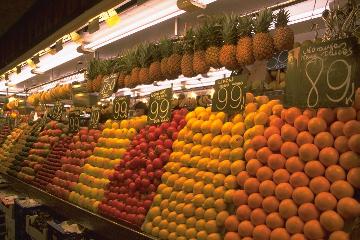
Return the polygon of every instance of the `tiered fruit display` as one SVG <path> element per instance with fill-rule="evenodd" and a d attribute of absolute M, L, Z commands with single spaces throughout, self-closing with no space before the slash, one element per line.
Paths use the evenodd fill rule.
<path fill-rule="evenodd" d="M 19 148 L 20 149 L 18 153 L 19 154 L 16 154 L 8 171 L 9 174 L 17 177 L 18 174 L 21 170 L 23 163 L 24 160 L 28 158 L 29 152 L 36 140 L 41 130 L 41 123 L 42 122 L 38 121 L 34 123 L 33 123 L 30 131 L 29 131 L 21 136 L 17 144 L 17 148 Z"/>
<path fill-rule="evenodd" d="M 62 157 L 64 157 L 67 150 L 72 139 L 72 137 L 64 134 L 62 134 L 59 139 L 54 145 L 51 150 L 51 151 L 47 157 L 41 165 L 40 169 L 37 172 L 35 178 L 33 182 L 34 185 L 42 189 L 46 189 L 47 185 L 51 183 L 52 182 L 55 175 L 56 171 L 60 169 L 62 165 L 61 161 Z"/>
<path fill-rule="evenodd" d="M 105 194 L 105 188 L 110 181 L 109 179 L 113 174 L 115 170 L 115 166 L 120 163 L 131 141 L 136 134 L 138 130 L 144 127 L 146 123 L 146 116 L 145 116 L 127 120 L 123 120 L 120 122 L 108 120 L 105 124 L 105 128 L 102 132 L 95 147 L 92 155 L 86 159 L 85 164 L 82 168 L 82 171 L 79 177 L 79 182 L 73 187 L 74 189 L 69 195 L 69 200 L 79 205 L 92 211 L 97 212 L 99 205 L 103 199 Z"/>
<path fill-rule="evenodd" d="M 10 134 L 11 130 L 9 125 L 5 123 L 4 125 L 3 123 L 0 133 L 0 144 L 3 144 L 6 139 L 6 137 Z"/>
<path fill-rule="evenodd" d="M 225 219 L 229 216 L 229 210 L 231 209 L 232 195 L 238 185 L 236 178 L 237 174 L 246 168 L 243 159 L 243 135 L 245 128 L 242 116 L 238 114 L 232 117 L 230 122 L 224 112 L 213 113 L 210 108 L 197 107 L 193 112 L 189 112 L 186 116 L 186 126 L 179 132 L 178 137 L 173 144 L 173 152 L 168 163 L 164 167 L 166 171 L 162 177 L 162 181 L 157 190 L 157 194 L 154 198 L 153 204 L 148 213 L 142 228 L 145 232 L 162 239 L 221 239 L 221 234 Z"/>
<path fill-rule="evenodd" d="M 0 172 L 5 173 L 8 171 L 9 167 L 12 163 L 14 161 L 15 157 L 21 149 L 19 145 L 20 144 L 19 142 L 21 139 L 31 128 L 27 123 L 21 123 L 18 127 L 13 130 L 7 137 L 0 150 L 0 162 L 1 160 L 0 168 Z"/>
<path fill-rule="evenodd" d="M 68 199 L 70 192 L 74 190 L 74 186 L 78 183 L 79 177 L 83 170 L 82 168 L 87 158 L 91 156 L 98 140 L 101 134 L 101 130 L 94 129 L 82 128 L 73 138 L 68 150 L 66 151 L 66 155 L 61 158 L 61 169 L 56 171 L 55 177 L 53 178 L 52 183 L 48 184 L 47 190 L 55 195 L 64 199 Z"/>
<path fill-rule="evenodd" d="M 163 123 L 157 126 L 147 126 L 138 133 L 132 141 L 130 147 L 125 153 L 123 157 L 123 161 L 115 167 L 116 170 L 111 177 L 111 181 L 106 190 L 105 195 L 105 199 L 99 207 L 99 211 L 105 215 L 117 219 L 126 221 L 139 226 L 143 223 L 146 213 L 150 207 L 157 188 L 161 181 L 161 177 L 164 172 L 163 167 L 167 163 L 172 150 L 172 143 L 177 137 L 178 131 L 184 127 L 186 123 L 184 118 L 187 111 L 186 109 L 172 111 L 172 121 Z"/>
<path fill-rule="evenodd" d="M 228 217 L 225 222 L 226 234 L 224 239 L 328 239 L 333 240 L 350 239 L 349 235 L 345 230 L 346 221 L 351 221 L 360 216 L 360 204 L 354 197 L 355 190 L 360 187 L 360 163 L 359 159 L 360 147 L 360 123 L 359 119 L 360 99 L 359 93 L 356 98 L 354 107 L 341 107 L 336 109 L 322 108 L 315 110 L 301 110 L 294 107 L 285 110 L 281 104 L 272 104 L 265 99 L 265 104 L 260 107 L 254 103 L 248 104 L 245 110 L 245 124 L 249 126 L 265 126 L 262 131 L 252 132 L 251 128 L 245 132 L 245 136 L 251 135 L 246 144 L 246 169 L 237 175 L 237 181 L 241 189 L 236 191 L 233 196 L 233 202 L 236 207 L 236 214 Z"/>
<path fill-rule="evenodd" d="M 36 143 L 33 144 L 33 148 L 29 151 L 29 155 L 27 159 L 23 161 L 23 166 L 21 170 L 18 174 L 18 177 L 27 182 L 32 182 L 34 179 L 37 171 L 41 168 L 42 164 L 51 151 L 52 147 L 58 142 L 61 136 L 66 133 L 68 128 L 65 124 L 58 122 L 54 121 L 50 121 L 45 127 L 43 131 L 40 133 Z"/>

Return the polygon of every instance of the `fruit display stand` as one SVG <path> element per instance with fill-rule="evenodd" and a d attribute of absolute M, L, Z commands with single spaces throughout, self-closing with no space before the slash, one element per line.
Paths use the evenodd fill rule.
<path fill-rule="evenodd" d="M 20 149 L 19 149 L 17 144 L 20 139 L 19 139 L 23 134 L 23 133 L 28 131 L 31 129 L 29 125 L 25 123 L 21 123 L 17 128 L 13 129 L 13 131 L 7 137 L 5 141 L 2 145 L 0 152 L 0 160 L 1 162 L 0 167 L 0 171 L 4 173 L 5 172 L 6 172 L 14 159 L 15 155 L 19 152 Z"/>
<path fill-rule="evenodd" d="M 0 133 L 0 144 L 1 144 L 5 141 L 7 136 L 10 134 L 11 130 L 9 125 L 5 123 L 4 125 L 3 123 Z"/>
<path fill-rule="evenodd" d="M 150 207 L 157 188 L 161 181 L 161 177 L 164 171 L 163 167 L 167 162 L 172 151 L 173 139 L 176 139 L 178 132 L 185 124 L 185 119 L 184 119 L 187 109 L 173 110 L 171 121 L 162 123 L 157 126 L 147 126 L 139 131 L 132 140 L 130 147 L 124 154 L 121 162 L 115 167 L 115 171 L 111 178 L 111 180 L 106 189 L 104 199 L 99 207 L 99 212 L 104 215 L 115 219 L 130 222 L 136 227 L 140 227 L 144 220 L 146 214 Z"/>
<path fill-rule="evenodd" d="M 86 159 L 91 155 L 101 133 L 101 131 L 96 129 L 88 129 L 87 127 L 83 127 L 73 138 L 65 155 L 61 159 L 61 169 L 57 170 L 53 179 L 47 186 L 47 190 L 53 194 L 63 199 L 68 200 L 70 192 L 74 189 L 74 185 L 78 184 L 79 176 L 83 171 L 82 168 Z"/>
<path fill-rule="evenodd" d="M 185 239 L 221 239 L 220 233 L 225 220 L 231 210 L 231 196 L 237 187 L 236 174 L 245 169 L 244 152 L 242 148 L 244 140 L 242 136 L 245 129 L 242 116 L 238 114 L 228 121 L 227 116 L 224 112 L 212 113 L 210 108 L 197 107 L 194 111 L 190 112 L 186 115 L 186 126 L 182 128 L 173 144 L 173 152 L 170 156 L 169 162 L 164 166 L 165 172 L 162 177 L 162 182 L 159 186 L 153 204 L 148 213 L 142 229 L 147 233 L 162 239 L 174 239 L 178 237 Z"/>
<path fill-rule="evenodd" d="M 33 125 L 31 129 L 27 134 L 23 134 L 20 138 L 17 146 L 20 150 L 13 161 L 9 168 L 8 173 L 9 174 L 14 176 L 18 176 L 18 174 L 21 170 L 24 160 L 28 158 L 29 154 L 29 152 L 33 146 L 33 145 L 37 139 L 41 129 L 40 125 L 40 121 L 36 121 Z"/>
<path fill-rule="evenodd" d="M 146 123 L 146 116 L 139 117 L 129 120 L 124 120 L 120 122 L 108 120 L 105 124 L 105 127 L 98 140 L 97 145 L 94 149 L 93 155 L 87 158 L 86 162 L 82 168 L 83 172 L 79 175 L 79 182 L 74 187 L 74 191 L 71 192 L 69 196 L 69 200 L 79 205 L 92 211 L 97 212 L 99 205 L 103 199 L 105 194 L 105 188 L 110 181 L 109 179 L 114 173 L 115 166 L 119 164 L 123 156 L 130 144 L 131 139 L 134 137 L 138 130 L 142 128 Z"/>
<path fill-rule="evenodd" d="M 43 204 L 55 211 L 58 215 L 68 219 L 71 219 L 97 234 L 102 239 L 111 240 L 116 239 L 121 236 L 127 239 L 137 239 L 141 240 L 156 239 L 141 232 L 136 230 L 126 222 L 115 222 L 93 212 L 89 211 L 44 191 L 21 180 L 12 176 L 3 174 L 5 175 L 2 176 L 12 183 L 12 187 L 23 194 L 36 199 L 40 199 Z"/>
<path fill-rule="evenodd" d="M 44 189 L 46 189 L 48 184 L 52 181 L 55 175 L 56 171 L 60 169 L 62 167 L 61 158 L 66 155 L 65 154 L 68 149 L 68 147 L 72 138 L 71 136 L 64 135 L 59 138 L 58 142 L 55 143 L 50 153 L 42 164 L 42 165 L 39 170 L 36 174 L 33 184 L 38 187 Z"/>
<path fill-rule="evenodd" d="M 29 155 L 27 159 L 23 161 L 23 166 L 21 170 L 18 175 L 22 179 L 26 181 L 31 182 L 35 179 L 36 172 L 41 168 L 42 164 L 45 160 L 54 145 L 59 139 L 61 134 L 64 134 L 62 129 L 66 129 L 64 124 L 54 121 L 50 121 L 45 127 L 43 131 L 40 133 L 36 143 L 33 144 L 33 148 L 29 151 Z"/>

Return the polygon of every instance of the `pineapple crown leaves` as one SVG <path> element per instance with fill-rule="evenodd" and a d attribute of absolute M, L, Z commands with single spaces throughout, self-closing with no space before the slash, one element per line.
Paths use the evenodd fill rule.
<path fill-rule="evenodd" d="M 199 27 L 195 30 L 194 37 L 195 35 L 194 44 L 194 49 L 195 51 L 200 50 L 206 50 L 208 43 L 207 34 L 207 30 L 205 26 L 206 25 L 204 25 Z"/>
<path fill-rule="evenodd" d="M 221 45 L 223 40 L 222 37 L 222 25 L 223 17 L 209 17 L 205 22 L 203 26 L 205 34 L 205 38 L 207 39 L 208 45 L 209 46 L 219 46 Z"/>
<path fill-rule="evenodd" d="M 254 23 L 254 27 L 255 33 L 265 33 L 269 32 L 269 28 L 273 20 L 273 17 L 271 9 L 266 8 L 262 10 L 256 15 L 256 17 Z"/>
<path fill-rule="evenodd" d="M 254 28 L 254 21 L 252 16 L 248 15 L 240 18 L 239 19 L 238 29 L 239 37 L 244 37 L 251 36 L 253 32 Z"/>
<path fill-rule="evenodd" d="M 114 60 L 115 61 L 115 65 L 114 68 L 115 72 L 125 72 L 126 70 L 126 65 L 125 61 L 126 62 L 124 57 L 122 56 L 123 57 L 119 57 Z"/>
<path fill-rule="evenodd" d="M 123 71 L 127 74 L 129 74 L 135 65 L 136 63 L 136 58 L 135 51 L 133 48 L 132 50 L 128 50 L 124 52 L 122 57 L 121 57 L 124 64 L 123 67 Z"/>
<path fill-rule="evenodd" d="M 138 55 L 139 59 L 138 60 L 141 67 L 148 67 L 150 65 L 151 61 L 151 51 L 150 44 L 148 43 L 144 43 L 138 46 Z"/>
<path fill-rule="evenodd" d="M 235 45 L 237 42 L 238 35 L 237 31 L 238 21 L 238 16 L 232 14 L 230 15 L 225 15 L 225 16 L 222 22 L 222 34 L 223 40 L 226 45 Z"/>
<path fill-rule="evenodd" d="M 184 41 L 180 39 L 176 39 L 173 43 L 173 53 L 177 53 L 176 54 L 182 55 L 182 54 L 184 50 Z"/>
<path fill-rule="evenodd" d="M 149 47 L 150 49 L 151 60 L 152 62 L 159 61 L 161 60 L 161 56 L 162 56 L 160 49 L 160 44 L 156 43 L 150 43 Z"/>
<path fill-rule="evenodd" d="M 170 56 L 173 52 L 173 42 L 171 40 L 167 39 L 164 39 L 160 41 L 158 45 L 159 50 L 162 58 L 165 58 Z"/>
<path fill-rule="evenodd" d="M 100 74 L 101 70 L 101 61 L 97 59 L 92 59 L 89 64 L 88 68 L 87 69 L 87 78 L 91 80 L 93 80 Z"/>
<path fill-rule="evenodd" d="M 101 69 L 101 74 L 104 75 L 108 75 L 113 73 L 115 69 L 116 65 L 116 61 L 113 59 L 108 59 L 103 61 L 102 60 Z"/>
<path fill-rule="evenodd" d="M 195 35 L 195 30 L 194 32 L 193 28 L 189 28 L 186 32 L 184 37 L 183 40 L 183 48 L 186 53 L 192 53 L 194 51 Z"/>
<path fill-rule="evenodd" d="M 290 14 L 287 10 L 283 9 L 280 9 L 278 13 L 274 15 L 275 25 L 276 28 L 280 27 L 284 27 L 287 26 L 287 25 L 289 21 Z"/>

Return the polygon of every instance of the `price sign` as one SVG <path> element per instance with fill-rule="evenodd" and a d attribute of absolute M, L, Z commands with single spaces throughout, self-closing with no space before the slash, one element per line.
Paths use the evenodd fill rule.
<path fill-rule="evenodd" d="M 287 67 L 288 57 L 288 52 L 289 51 L 285 50 L 278 53 L 277 53 L 268 61 L 267 65 L 267 69 L 270 70 L 279 70 L 284 69 Z"/>
<path fill-rule="evenodd" d="M 58 101 L 57 101 L 49 114 L 49 116 L 52 120 L 59 121 L 61 120 L 62 114 L 64 110 L 64 106 L 62 102 Z"/>
<path fill-rule="evenodd" d="M 78 132 L 80 128 L 80 112 L 78 111 L 73 111 L 69 113 L 69 118 L 68 116 L 69 124 L 69 131 L 72 132 Z"/>
<path fill-rule="evenodd" d="M 118 74 L 113 73 L 113 74 L 104 77 L 103 81 L 99 94 L 99 96 L 101 99 L 110 97 L 113 93 L 116 85 Z"/>
<path fill-rule="evenodd" d="M 230 114 L 244 110 L 245 106 L 245 100 L 246 95 L 247 87 L 246 88 L 247 75 L 238 75 L 240 76 L 235 76 L 218 80 L 215 83 L 215 90 L 212 101 L 212 111 L 217 112 L 222 111 Z"/>
<path fill-rule="evenodd" d="M 171 110 L 172 94 L 172 90 L 173 89 L 170 88 L 158 91 L 157 91 L 150 94 L 149 110 L 148 119 L 148 123 L 151 124 L 156 124 L 168 121 L 172 120 L 171 119 Z"/>
<path fill-rule="evenodd" d="M 130 97 L 128 96 L 123 96 L 119 97 L 115 97 L 115 98 L 113 101 L 113 119 L 116 120 L 120 120 L 128 118 L 129 107 L 130 101 Z"/>
<path fill-rule="evenodd" d="M 360 81 L 356 81 L 359 75 L 359 70 L 358 45 L 354 38 L 343 39 L 306 45 L 289 51 L 288 62 L 288 66 L 286 78 L 285 99 L 286 105 L 307 108 L 351 106 L 354 100 L 355 93 Z"/>
<path fill-rule="evenodd" d="M 93 107 L 90 115 L 89 128 L 91 129 L 95 129 L 99 126 L 98 125 L 100 118 L 100 109 L 97 107 Z"/>

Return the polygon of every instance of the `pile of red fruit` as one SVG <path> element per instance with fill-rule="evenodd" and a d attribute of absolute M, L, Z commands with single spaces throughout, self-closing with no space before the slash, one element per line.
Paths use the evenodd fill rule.
<path fill-rule="evenodd" d="M 64 199 L 68 199 L 70 193 L 73 189 L 74 185 L 78 182 L 79 176 L 83 171 L 82 168 L 86 159 L 91 155 L 98 139 L 102 131 L 94 129 L 83 128 L 73 137 L 65 156 L 61 157 L 61 169 L 57 170 L 55 176 L 52 181 L 53 182 L 47 185 L 47 190 L 57 196 Z"/>
<path fill-rule="evenodd" d="M 167 163 L 172 150 L 172 143 L 177 137 L 178 132 L 186 125 L 185 116 L 188 110 L 184 109 L 172 111 L 172 121 L 163 123 L 158 126 L 147 126 L 139 132 L 132 141 L 130 147 L 124 155 L 123 160 L 119 165 L 115 167 L 116 171 L 113 175 L 105 193 L 105 199 L 99 207 L 99 211 L 103 214 L 110 217 L 126 221 L 139 226 L 143 223 L 146 214 L 152 203 L 157 187 L 161 182 L 161 177 L 164 171 L 163 166 Z"/>
<path fill-rule="evenodd" d="M 52 181 L 55 175 L 55 172 L 61 168 L 61 163 L 60 159 L 64 156 L 67 150 L 71 140 L 71 137 L 67 136 L 65 136 L 60 138 L 58 142 L 55 144 L 50 153 L 45 160 L 36 174 L 35 178 L 33 182 L 34 185 L 40 188 L 45 189 L 48 184 Z"/>

